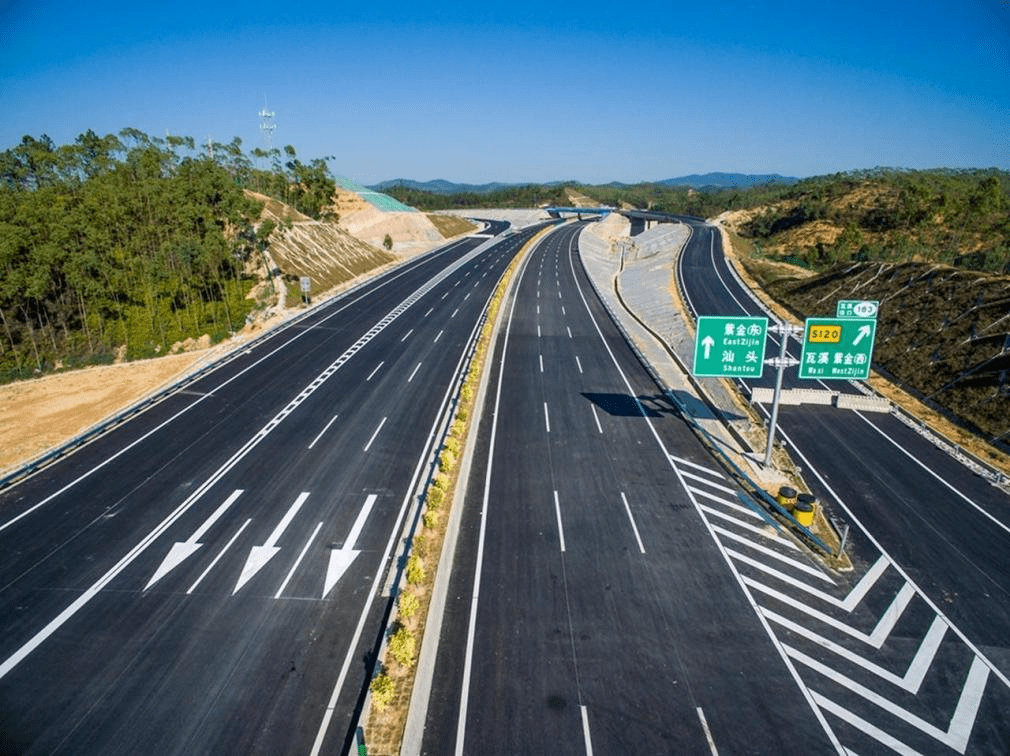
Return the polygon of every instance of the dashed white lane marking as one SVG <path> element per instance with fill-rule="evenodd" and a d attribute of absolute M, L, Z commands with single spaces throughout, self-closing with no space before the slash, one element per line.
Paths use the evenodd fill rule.
<path fill-rule="evenodd" d="M 387 419 L 387 417 L 383 417 L 379 424 L 366 444 L 363 449 L 363 451 L 367 452 L 379 433 Z"/>
<path fill-rule="evenodd" d="M 566 549 L 565 546 L 565 541 L 562 523 L 558 493 L 555 489 L 554 494 L 554 499 L 560 546 L 561 553 L 564 553 Z"/>
<path fill-rule="evenodd" d="M 628 502 L 623 491 L 620 495 L 626 512 L 632 527 L 641 554 L 647 553 L 646 552 L 640 536 L 639 531 Z"/>

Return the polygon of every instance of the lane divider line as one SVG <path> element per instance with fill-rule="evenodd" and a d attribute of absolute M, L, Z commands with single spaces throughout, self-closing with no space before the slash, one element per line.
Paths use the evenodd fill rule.
<path fill-rule="evenodd" d="M 562 523 L 559 500 L 557 489 L 554 492 L 554 502 L 559 536 L 560 546 L 560 550 L 563 554 L 566 550 L 565 541 Z"/>

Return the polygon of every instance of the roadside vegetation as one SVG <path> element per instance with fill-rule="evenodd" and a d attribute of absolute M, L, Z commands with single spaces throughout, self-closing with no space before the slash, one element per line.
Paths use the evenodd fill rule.
<path fill-rule="evenodd" d="M 59 367 L 103 363 L 167 353 L 175 343 L 209 334 L 214 343 L 241 328 L 256 302 L 248 296 L 259 277 L 254 272 L 275 223 L 256 225 L 264 204 L 247 197 L 244 187 L 280 199 L 312 218 L 324 218 L 335 187 L 321 159 L 302 164 L 291 146 L 284 148 L 285 163 L 279 150 L 242 152 L 240 140 L 198 147 L 190 137 L 152 137 L 136 129 L 124 129 L 118 134 L 83 133 L 71 144 L 57 146 L 50 138 L 25 136 L 19 145 L 0 153 L 0 382 L 41 374 Z M 257 169 L 254 158 L 267 165 Z"/>

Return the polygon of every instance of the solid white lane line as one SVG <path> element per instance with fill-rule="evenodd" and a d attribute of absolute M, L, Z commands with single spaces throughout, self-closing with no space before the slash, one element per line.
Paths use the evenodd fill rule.
<path fill-rule="evenodd" d="M 278 590 L 274 597 L 276 599 L 281 598 L 283 592 L 292 578 L 296 570 L 304 558 L 309 548 L 324 523 L 319 522 L 306 543 Z"/>
<path fill-rule="evenodd" d="M 599 433 L 603 435 L 603 430 L 595 407 L 594 405 L 590 405 L 591 410 Z"/>
<path fill-rule="evenodd" d="M 930 468 L 910 453 L 896 441 L 861 413 L 855 413 L 896 448 L 954 494 L 967 503 L 978 512 L 1006 533 L 1010 533 L 1010 526 L 997 518 L 983 508 L 977 503 L 956 488 Z"/>
<path fill-rule="evenodd" d="M 246 520 L 236 533 L 229 540 L 210 564 L 191 586 L 186 592 L 191 595 L 198 586 L 210 572 L 217 563 L 224 555 L 234 543 L 244 530 L 251 522 L 251 518 Z"/>
<path fill-rule="evenodd" d="M 714 756 L 718 756 L 718 752 L 711 732 L 702 708 L 699 705 L 696 710 L 708 743 L 711 755 Z"/>
<path fill-rule="evenodd" d="M 412 327 L 400 340 L 401 344 L 403 342 L 413 333 L 414 329 Z"/>
<path fill-rule="evenodd" d="M 550 433 L 550 426 L 548 405 L 545 401 L 543 405 L 544 410 L 544 414 L 546 430 L 547 433 Z"/>
<path fill-rule="evenodd" d="M 582 723 L 585 747 L 586 751 L 586 756 L 593 756 L 593 752 L 588 719 L 587 708 L 585 705 L 580 705 Z"/>
<path fill-rule="evenodd" d="M 554 494 L 554 499 L 560 546 L 561 553 L 564 553 L 566 549 L 561 516 L 558 493 L 555 489 Z"/>
<path fill-rule="evenodd" d="M 363 451 L 367 452 L 377 436 L 387 419 L 387 417 L 383 417 L 383 418 L 369 440 L 364 447 Z"/>
<path fill-rule="evenodd" d="M 407 380 L 408 383 L 410 383 L 414 377 L 421 366 L 422 364 L 423 363 L 419 362 L 410 375 Z"/>
<path fill-rule="evenodd" d="M 633 530 L 641 554 L 647 553 L 646 552 L 643 544 L 634 518 L 624 492 L 621 492 L 620 495 Z"/>
<path fill-rule="evenodd" d="M 307 447 L 308 449 L 312 449 L 315 445 L 337 419 L 339 415 L 334 415 L 332 419 L 328 422 L 320 432 Z"/>
<path fill-rule="evenodd" d="M 385 361 L 380 361 L 370 374 L 366 378 L 366 382 L 370 381 L 371 379 L 378 371 L 383 365 Z"/>
<path fill-rule="evenodd" d="M 440 330 L 436 336 L 433 342 L 433 343 L 437 343 L 445 331 L 441 330 Z"/>

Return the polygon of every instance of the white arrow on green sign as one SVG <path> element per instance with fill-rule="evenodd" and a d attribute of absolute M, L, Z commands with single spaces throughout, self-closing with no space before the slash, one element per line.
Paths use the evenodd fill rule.
<path fill-rule="evenodd" d="M 698 377 L 722 377 L 755 378 L 761 376 L 763 370 L 768 318 L 748 316 L 731 317 L 725 316 L 698 316 L 693 374 Z"/>
<path fill-rule="evenodd" d="M 802 352 L 798 377 L 802 379 L 847 379 L 866 380 L 869 376 L 876 325 L 875 318 L 810 318 L 806 320 Z"/>

